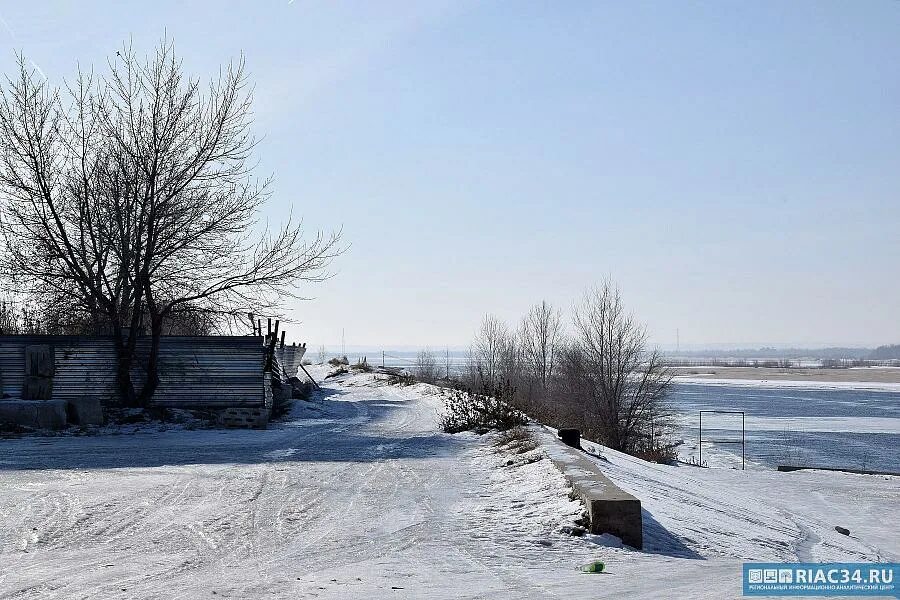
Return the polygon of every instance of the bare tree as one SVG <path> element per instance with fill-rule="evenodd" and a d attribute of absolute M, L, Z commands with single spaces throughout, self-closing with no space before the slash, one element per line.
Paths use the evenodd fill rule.
<path fill-rule="evenodd" d="M 653 427 L 663 425 L 671 414 L 666 400 L 671 378 L 657 350 L 648 350 L 646 329 L 625 311 L 618 288 L 607 280 L 603 285 L 587 294 L 580 306 L 576 307 L 574 319 L 575 337 L 564 358 L 564 378 L 569 392 L 586 411 L 586 418 L 606 445 L 618 450 L 632 453 L 646 446 L 653 437 Z"/>
<path fill-rule="evenodd" d="M 2 228 L 1 274 L 48 306 L 69 305 L 96 325 L 109 327 L 117 343 L 119 391 L 124 404 L 146 405 L 157 387 L 159 340 L 168 321 L 198 322 L 197 314 L 204 314 L 219 328 L 248 312 L 279 311 L 286 298 L 297 297 L 299 283 L 323 280 L 329 261 L 339 253 L 339 234 L 317 235 L 307 241 L 299 224 L 291 222 L 274 231 L 257 227 L 258 214 L 269 195 L 269 180 L 256 181 L 249 161 L 255 142 L 249 131 L 252 98 L 242 60 L 228 65 L 204 88 L 198 79 L 185 76 L 171 44 L 163 42 L 152 56 L 142 60 L 127 46 L 108 62 L 109 74 L 99 78 L 79 72 L 74 84 L 67 86 L 65 98 L 19 60 L 19 73 L 0 91 L 0 224 Z M 138 333 L 147 325 L 151 334 L 146 384 L 137 391 L 130 380 Z"/>
<path fill-rule="evenodd" d="M 0 335 L 31 334 L 35 334 L 46 333 L 46 324 L 39 321 L 37 312 L 29 306 L 18 303 L 10 298 L 2 298 L 0 301 Z"/>
<path fill-rule="evenodd" d="M 510 346 L 512 337 L 507 326 L 495 316 L 489 314 L 484 317 L 472 349 L 473 357 L 479 373 L 481 384 L 491 387 L 498 385 L 502 380 L 504 372 L 504 365 L 508 366 L 511 357 L 510 352 Z"/>
<path fill-rule="evenodd" d="M 561 317 L 560 312 L 545 301 L 532 307 L 522 320 L 519 331 L 519 344 L 524 370 L 528 376 L 538 381 L 542 389 L 546 391 L 552 377 L 556 359 L 556 352 L 560 341 L 561 329 Z"/>
<path fill-rule="evenodd" d="M 438 377 L 437 361 L 433 352 L 429 348 L 425 348 L 419 351 L 416 361 L 415 374 L 419 380 L 428 383 L 434 383 Z"/>

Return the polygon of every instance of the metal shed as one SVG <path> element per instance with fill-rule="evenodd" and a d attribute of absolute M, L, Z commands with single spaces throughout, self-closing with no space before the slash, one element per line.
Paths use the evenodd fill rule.
<path fill-rule="evenodd" d="M 267 382 L 264 374 L 265 350 L 262 337 L 248 336 L 166 336 L 161 339 L 159 357 L 160 384 L 152 402 L 157 406 L 189 408 L 258 407 L 271 406 L 271 399 L 267 404 Z M 99 399 L 105 406 L 116 402 L 116 353 L 113 337 L 75 336 L 15 335 L 0 337 L 0 382 L 2 393 L 15 398 L 21 397 L 25 374 L 26 346 L 50 346 L 53 358 L 52 399 L 70 401 L 89 397 Z M 137 343 L 138 365 L 144 364 L 151 339 L 142 337 Z M 132 376 L 136 386 L 141 386 L 147 375 L 140 365 L 132 369 Z"/>

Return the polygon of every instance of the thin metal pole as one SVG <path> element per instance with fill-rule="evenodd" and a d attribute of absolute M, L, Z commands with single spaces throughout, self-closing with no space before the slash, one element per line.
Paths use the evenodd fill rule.
<path fill-rule="evenodd" d="M 703 411 L 700 411 L 700 435 L 698 447 L 699 447 L 699 461 L 701 468 L 702 466 L 702 417 Z"/>
<path fill-rule="evenodd" d="M 745 415 L 742 411 L 742 470 L 745 470 Z"/>

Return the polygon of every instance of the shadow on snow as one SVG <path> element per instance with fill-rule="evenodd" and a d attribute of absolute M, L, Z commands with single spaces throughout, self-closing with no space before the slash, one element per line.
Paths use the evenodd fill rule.
<path fill-rule="evenodd" d="M 396 411 L 403 410 L 404 400 L 383 397 L 350 402 L 331 399 L 344 393 L 326 388 L 318 392 L 312 402 L 296 401 L 287 416 L 272 422 L 268 430 L 210 429 L 108 433 L 92 436 L 27 437 L 0 441 L 0 471 L 59 469 L 91 469 L 228 464 L 294 463 L 326 461 L 333 462 L 364 462 L 391 459 L 410 459 L 445 456 L 461 446 L 461 441 L 435 430 L 405 433 L 388 427 L 378 428 L 378 423 L 390 419 Z"/>
<path fill-rule="evenodd" d="M 683 540 L 669 531 L 653 517 L 649 511 L 642 509 L 644 548 L 644 553 L 656 554 L 679 558 L 705 560 L 704 557 L 686 545 Z"/>

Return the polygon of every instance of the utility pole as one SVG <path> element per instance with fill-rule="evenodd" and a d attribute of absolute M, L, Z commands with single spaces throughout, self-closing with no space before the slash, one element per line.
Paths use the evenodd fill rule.
<path fill-rule="evenodd" d="M 345 330 L 346 329 L 342 328 L 342 357 L 346 356 L 345 337 Z"/>
<path fill-rule="evenodd" d="M 383 349 L 382 356 L 382 368 L 386 367 L 385 366 L 385 352 Z"/>

